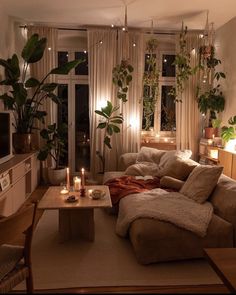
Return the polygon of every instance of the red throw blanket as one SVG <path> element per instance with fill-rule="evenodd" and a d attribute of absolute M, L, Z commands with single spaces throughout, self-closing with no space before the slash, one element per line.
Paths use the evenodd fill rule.
<path fill-rule="evenodd" d="M 156 177 L 152 179 L 145 180 L 141 179 L 135 179 L 135 177 L 131 176 L 121 176 L 123 177 L 119 177 L 108 180 L 105 184 L 105 185 L 109 186 L 110 193 L 113 206 L 114 205 L 118 205 L 120 199 L 130 194 L 132 194 L 147 191 L 156 188 L 160 188 L 160 178 Z M 171 189 L 164 189 L 168 191 L 174 191 Z"/>

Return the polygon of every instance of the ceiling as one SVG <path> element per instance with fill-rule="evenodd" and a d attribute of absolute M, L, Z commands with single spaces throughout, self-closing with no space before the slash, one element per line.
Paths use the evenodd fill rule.
<path fill-rule="evenodd" d="M 46 23 L 55 26 L 66 26 L 77 27 L 91 25 L 102 25 L 109 26 L 112 24 L 119 26 L 124 25 L 125 5 L 127 5 L 128 27 L 135 27 L 150 28 L 152 20 L 154 28 L 159 29 L 166 29 L 173 30 L 180 29 L 182 21 L 187 25 L 189 29 L 204 29 L 206 20 L 207 11 L 209 11 L 209 23 L 213 22 L 215 28 L 218 28 L 233 18 L 236 14 L 236 0 L 230 0 L 221 1 L 211 0 L 65 0 L 19 0 L 0 0 L 4 10 L 8 15 L 19 18 L 29 23 Z"/>

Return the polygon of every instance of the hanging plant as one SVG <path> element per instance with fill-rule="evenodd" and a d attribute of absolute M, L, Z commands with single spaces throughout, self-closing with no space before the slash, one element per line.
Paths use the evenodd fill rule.
<path fill-rule="evenodd" d="M 185 84 L 188 80 L 191 75 L 195 74 L 198 68 L 199 67 L 192 68 L 190 64 L 190 54 L 187 48 L 186 44 L 187 44 L 186 40 L 187 32 L 187 26 L 184 27 L 182 23 L 182 29 L 180 34 L 179 43 L 179 53 L 175 55 L 175 60 L 173 64 L 176 66 L 176 86 L 172 88 L 169 94 L 174 96 L 176 102 L 182 102 L 182 94 L 185 88 Z"/>
<path fill-rule="evenodd" d="M 151 39 L 147 41 L 146 50 L 148 53 L 147 68 L 144 73 L 143 78 L 143 116 L 145 120 L 145 125 L 144 129 L 149 130 L 151 126 L 152 122 L 152 120 L 155 110 L 156 103 L 158 99 L 159 91 L 159 71 L 156 60 L 156 53 L 158 43 L 157 39 L 151 38 L 153 39 Z"/>
<path fill-rule="evenodd" d="M 126 102 L 127 100 L 127 95 L 129 87 L 130 82 L 132 81 L 132 77 L 133 67 L 131 64 L 129 64 L 128 60 L 122 60 L 121 63 L 114 67 L 112 72 L 113 74 L 113 79 L 112 77 L 113 82 L 117 87 L 117 97 L 123 101 L 121 102 Z"/>

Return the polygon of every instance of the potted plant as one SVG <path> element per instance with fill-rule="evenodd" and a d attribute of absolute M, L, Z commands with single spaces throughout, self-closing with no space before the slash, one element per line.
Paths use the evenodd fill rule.
<path fill-rule="evenodd" d="M 51 184 L 56 185 L 60 185 L 66 178 L 66 167 L 61 165 L 61 160 L 67 151 L 65 146 L 66 142 L 67 134 L 67 130 L 68 126 L 64 123 L 58 126 L 54 123 L 55 124 L 48 125 L 48 127 L 41 130 L 40 133 L 41 137 L 45 140 L 45 144 L 39 151 L 37 158 L 41 161 L 45 161 L 49 156 L 54 161 L 55 167 L 48 168 L 48 178 Z"/>
<path fill-rule="evenodd" d="M 21 57 L 23 58 L 23 67 L 20 66 L 18 57 L 15 53 L 11 58 L 5 59 L 0 59 L 0 66 L 4 67 L 5 71 L 5 80 L 1 81 L 0 85 L 7 85 L 7 91 L 0 96 L 0 98 L 4 103 L 5 107 L 13 112 L 15 132 L 13 135 L 13 145 L 16 153 L 25 153 L 29 152 L 34 148 L 33 145 L 32 136 L 36 120 L 40 121 L 44 123 L 44 119 L 47 114 L 46 111 L 40 109 L 40 108 L 44 100 L 50 99 L 56 103 L 61 103 L 58 97 L 54 92 L 59 84 L 55 83 L 47 83 L 46 80 L 49 76 L 54 74 L 61 75 L 67 75 L 71 69 L 77 66 L 82 61 L 76 60 L 63 64 L 65 65 L 52 69 L 40 81 L 33 77 L 27 77 L 27 72 L 31 64 L 36 63 L 43 57 L 47 42 L 47 38 L 39 38 L 39 34 L 34 34 L 27 41 L 21 53 Z"/>
<path fill-rule="evenodd" d="M 221 136 L 225 143 L 225 149 L 227 150 L 234 151 L 235 153 L 236 143 L 235 141 L 236 137 L 236 115 L 229 118 L 228 123 L 231 126 L 223 126 L 221 132 Z"/>
<path fill-rule="evenodd" d="M 101 164 L 102 168 L 99 174 L 103 174 L 105 170 L 105 149 L 106 147 L 110 149 L 112 149 L 111 142 L 111 136 L 115 133 L 119 133 L 120 129 L 118 125 L 122 124 L 124 119 L 122 114 L 115 115 L 115 111 L 116 113 L 120 107 L 118 106 L 113 107 L 112 103 L 109 101 L 107 101 L 107 106 L 103 108 L 100 109 L 102 110 L 95 110 L 95 113 L 101 116 L 102 117 L 102 121 L 98 124 L 97 128 L 100 129 L 104 129 L 103 138 L 103 145 L 102 152 L 98 151 L 96 151 L 97 156 L 98 156 L 101 161 Z"/>

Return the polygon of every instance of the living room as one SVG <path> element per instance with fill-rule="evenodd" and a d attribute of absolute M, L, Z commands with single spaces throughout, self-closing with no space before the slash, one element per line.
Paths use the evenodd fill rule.
<path fill-rule="evenodd" d="M 98 292 L 223 293 L 234 290 L 234 285 L 228 279 L 223 267 L 217 269 L 217 258 L 228 256 L 224 253 L 212 258 L 209 248 L 234 250 L 236 171 L 236 146 L 235 57 L 236 41 L 231 36 L 236 28 L 235 3 L 231 0 L 227 4 L 210 1 L 171 1 L 138 0 L 88 1 L 58 1 L 56 5 L 45 1 L 4 1 L 0 3 L 1 42 L 0 49 L 0 119 L 1 125 L 0 156 L 0 215 L 7 218 L 24 209 L 33 200 L 39 200 L 32 246 L 32 263 L 34 290 L 38 292 L 91 293 Z M 15 288 L 16 292 L 24 292 L 26 286 L 22 283 Z M 173 196 L 181 205 L 181 212 L 178 216 L 178 203 L 172 203 Z"/>

